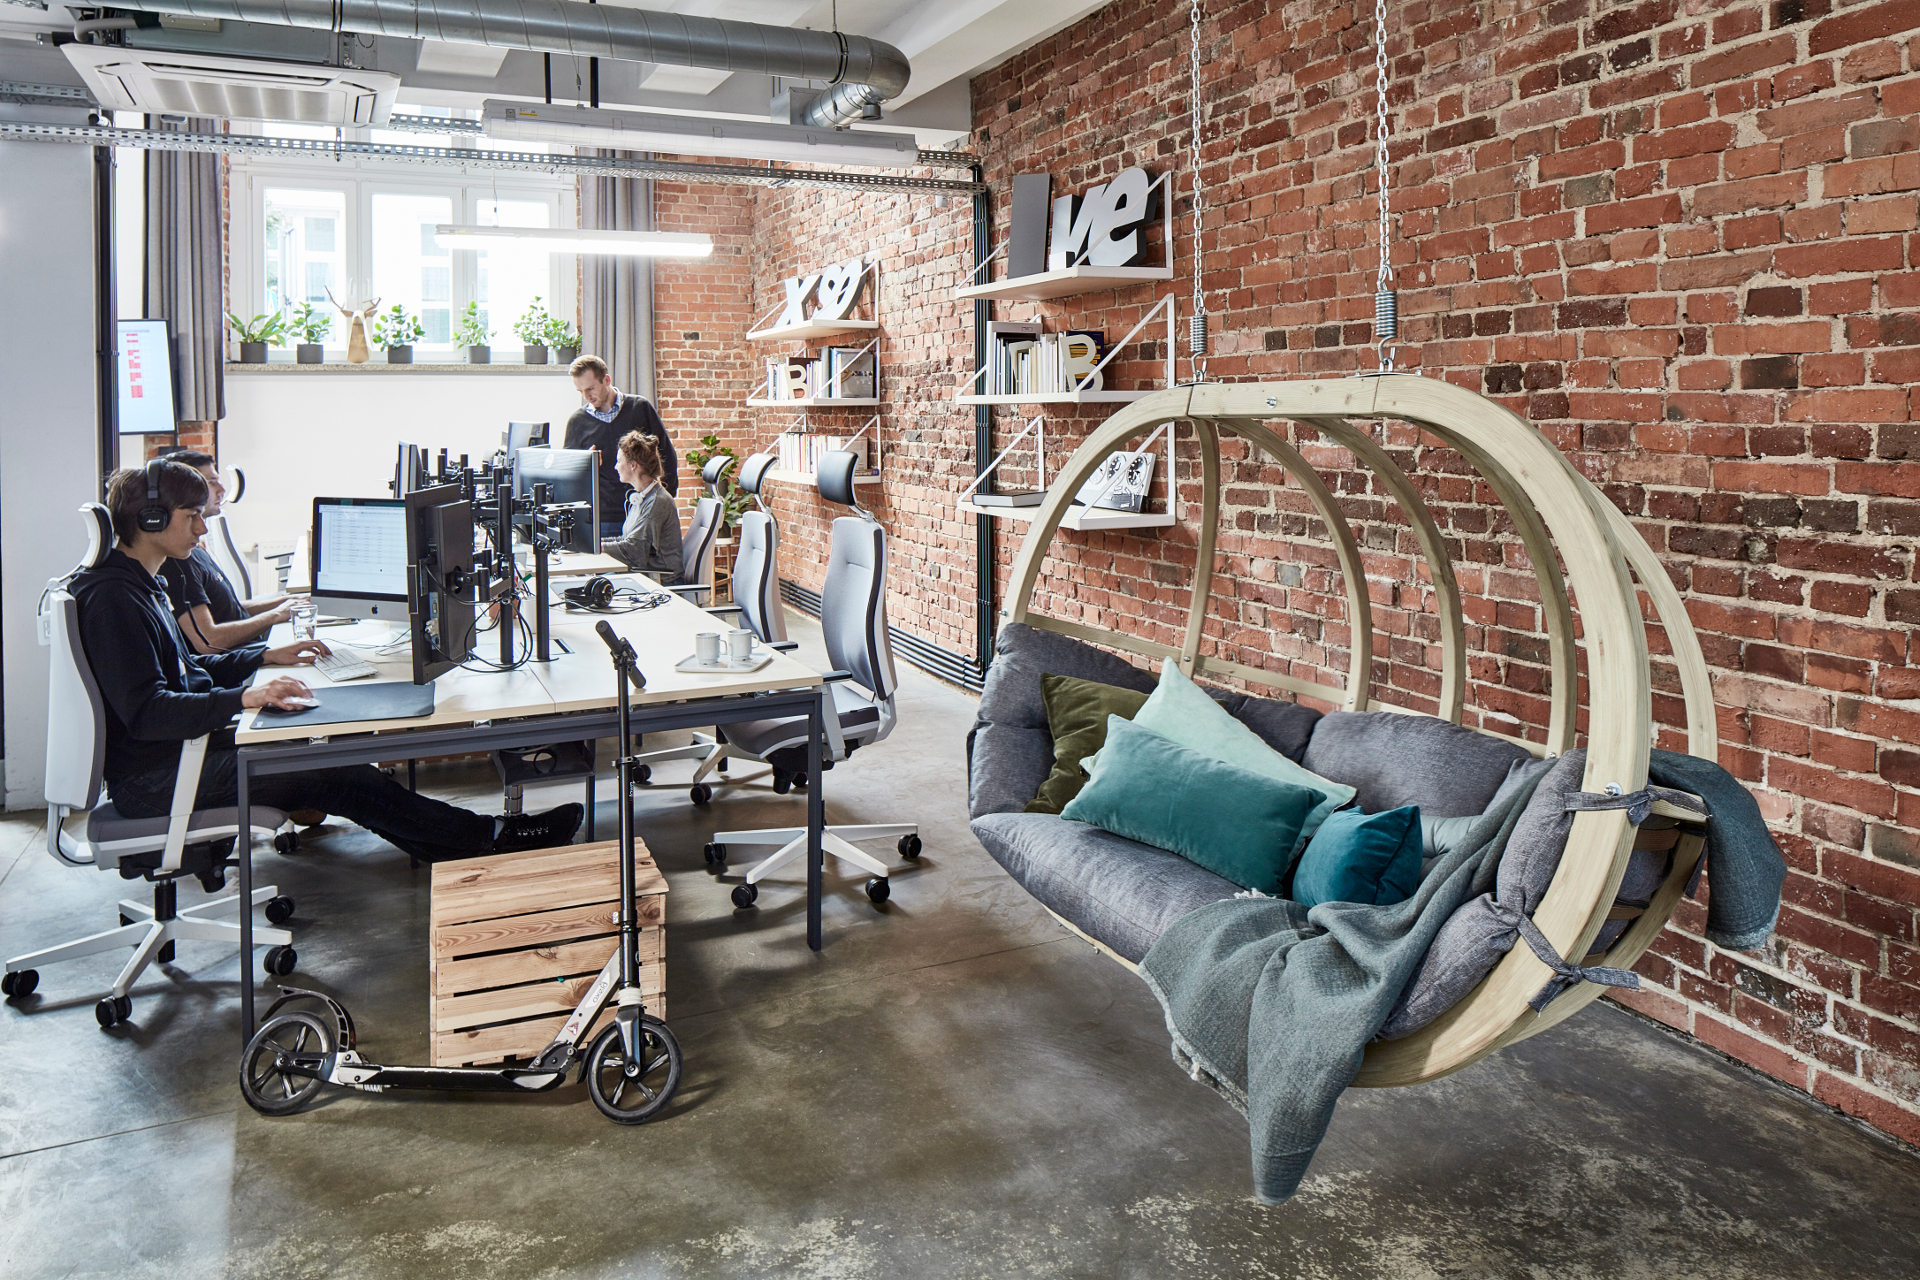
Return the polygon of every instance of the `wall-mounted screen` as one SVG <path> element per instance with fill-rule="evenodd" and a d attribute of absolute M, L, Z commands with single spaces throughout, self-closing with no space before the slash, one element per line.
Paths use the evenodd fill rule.
<path fill-rule="evenodd" d="M 177 428 L 170 345 L 166 321 L 155 319 L 131 319 L 115 321 L 116 421 L 119 435 L 173 434 Z"/>

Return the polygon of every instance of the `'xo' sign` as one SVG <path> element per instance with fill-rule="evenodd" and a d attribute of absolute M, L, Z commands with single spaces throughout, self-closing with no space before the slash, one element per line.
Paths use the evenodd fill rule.
<path fill-rule="evenodd" d="M 819 272 L 784 280 L 785 307 L 772 327 L 780 328 L 805 324 L 810 320 L 842 320 L 850 315 L 862 291 L 867 273 L 863 258 L 855 257 Z M 817 304 L 810 315 L 805 308 L 811 299 Z"/>

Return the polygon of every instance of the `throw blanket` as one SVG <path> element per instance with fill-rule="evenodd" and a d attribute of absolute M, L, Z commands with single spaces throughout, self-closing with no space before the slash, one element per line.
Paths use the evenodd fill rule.
<path fill-rule="evenodd" d="M 1277 1204 L 1293 1195 L 1326 1131 L 1338 1098 L 1359 1071 L 1365 1047 L 1388 1017 L 1442 925 L 1463 903 L 1493 889 L 1499 858 L 1535 787 L 1530 784 L 1479 818 L 1461 844 L 1430 871 L 1410 900 L 1388 906 L 1328 902 L 1309 909 L 1282 899 L 1234 899 L 1204 906 L 1178 919 L 1144 956 L 1139 972 L 1164 1008 L 1176 1062 L 1248 1116 L 1255 1190 L 1262 1203 Z M 1748 947 L 1759 945 L 1778 910 L 1785 863 L 1744 787 L 1710 762 L 1659 751 L 1650 772 L 1653 782 L 1702 794 L 1716 811 L 1707 828 L 1714 873 L 1709 930 Z M 1549 952 L 1542 954 L 1558 975 L 1538 997 L 1541 1003 L 1580 979 L 1630 986 L 1634 976 L 1617 970 L 1577 968 Z M 1593 807 L 1638 808 L 1646 793 L 1616 798 L 1592 797 Z M 1538 955 L 1545 942 L 1528 919 L 1516 925 Z"/>

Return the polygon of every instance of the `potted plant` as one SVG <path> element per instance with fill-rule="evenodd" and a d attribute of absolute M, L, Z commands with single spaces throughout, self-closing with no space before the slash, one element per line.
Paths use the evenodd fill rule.
<path fill-rule="evenodd" d="M 285 320 L 279 313 L 257 315 L 247 322 L 230 313 L 226 317 L 233 329 L 240 348 L 240 364 L 263 364 L 268 361 L 268 345 L 281 341 L 285 335 Z"/>
<path fill-rule="evenodd" d="M 548 363 L 548 349 L 546 345 L 549 324 L 552 319 L 543 307 L 541 297 L 535 296 L 525 313 L 513 322 L 512 328 L 524 343 L 524 360 L 526 364 L 543 365 Z"/>
<path fill-rule="evenodd" d="M 408 313 L 402 304 L 395 303 L 390 310 L 380 313 L 373 334 L 375 345 L 386 348 L 388 364 L 411 364 L 413 360 L 413 344 L 425 336 L 425 329 L 419 320 Z"/>
<path fill-rule="evenodd" d="M 556 363 L 568 365 L 579 356 L 580 337 L 569 322 L 550 316 L 547 322 L 545 337 L 546 344 L 552 349 Z"/>
<path fill-rule="evenodd" d="M 455 331 L 454 346 L 466 346 L 469 364 L 490 364 L 490 349 L 489 340 L 493 332 L 486 328 L 476 301 L 470 301 Z"/>
<path fill-rule="evenodd" d="M 302 302 L 285 325 L 289 335 L 300 339 L 295 348 L 297 363 L 318 365 L 324 362 L 324 340 L 331 328 L 331 318 L 313 307 L 311 303 Z"/>
<path fill-rule="evenodd" d="M 721 521 L 722 527 L 735 528 L 752 504 L 752 495 L 732 483 L 735 472 L 730 472 L 724 483 Z M 737 459 L 738 455 L 732 448 L 721 444 L 717 435 L 709 434 L 701 439 L 698 446 L 687 451 L 685 461 L 691 473 L 697 475 L 709 460 L 715 457 L 728 457 Z"/>

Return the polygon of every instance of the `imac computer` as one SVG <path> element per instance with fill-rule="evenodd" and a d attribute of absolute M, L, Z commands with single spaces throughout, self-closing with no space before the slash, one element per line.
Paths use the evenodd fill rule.
<path fill-rule="evenodd" d="M 425 684 L 461 664 L 470 656 L 477 615 L 472 595 L 473 551 L 475 528 L 472 503 L 463 497 L 458 484 L 417 489 L 405 498 L 406 579 L 414 684 Z"/>
<path fill-rule="evenodd" d="M 560 449 L 527 447 L 512 455 L 515 471 L 514 496 L 532 500 L 534 485 L 546 485 L 548 505 L 586 504 L 588 510 L 574 516 L 569 550 L 577 552 L 599 552 L 599 453 L 593 449 Z"/>
<path fill-rule="evenodd" d="M 405 502 L 401 499 L 314 498 L 311 540 L 312 599 L 319 613 L 330 616 L 402 620 L 407 608 L 408 551 Z"/>
<path fill-rule="evenodd" d="M 550 422 L 510 422 L 507 429 L 506 442 L 507 457 L 514 459 L 522 448 L 547 447 L 550 442 Z"/>

